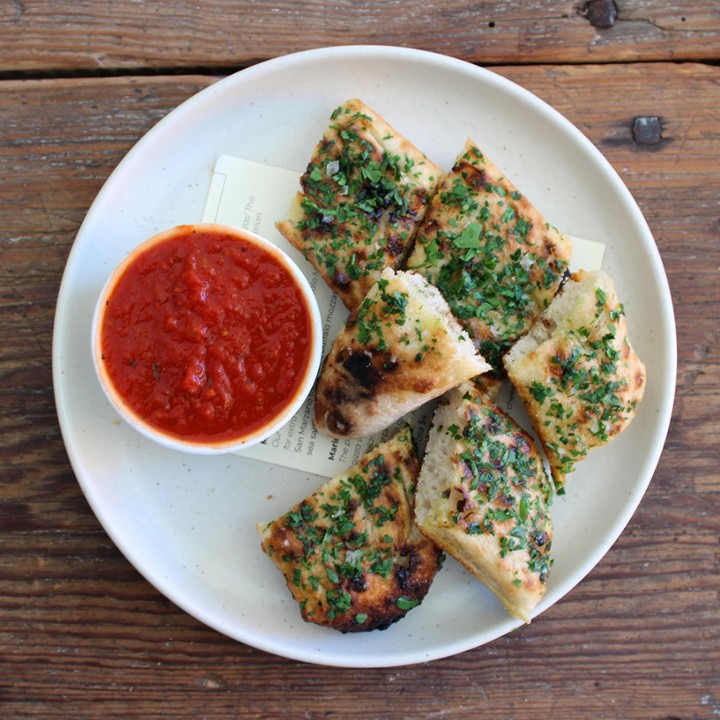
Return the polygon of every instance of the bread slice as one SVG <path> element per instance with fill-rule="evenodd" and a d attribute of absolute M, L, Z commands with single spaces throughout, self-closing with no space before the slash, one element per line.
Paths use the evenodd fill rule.
<path fill-rule="evenodd" d="M 424 598 L 440 566 L 443 553 L 417 530 L 413 518 L 414 496 L 419 464 L 409 426 L 403 426 L 391 439 L 370 451 L 351 469 L 329 481 L 278 519 L 258 528 L 262 538 L 262 548 L 284 574 L 288 588 L 300 607 L 302 616 L 306 621 L 348 632 L 383 629 L 401 618 Z"/>
<path fill-rule="evenodd" d="M 571 257 L 571 241 L 546 222 L 534 206 L 472 140 L 468 140 L 450 172 L 442 180 L 420 227 L 413 252 L 407 261 L 407 268 L 421 273 L 440 289 L 452 311 L 466 329 L 484 356 L 496 371 L 502 371 L 501 357 L 510 346 L 530 329 L 538 316 L 550 303 L 557 291 Z"/>
<path fill-rule="evenodd" d="M 469 382 L 449 392 L 440 400 L 436 409 L 418 482 L 416 505 L 416 521 L 421 531 L 482 581 L 494 592 L 511 615 L 529 622 L 534 609 L 546 592 L 546 581 L 551 565 L 552 523 L 549 511 L 551 500 L 551 485 L 533 439 Z"/>
<path fill-rule="evenodd" d="M 385 268 L 357 311 L 350 315 L 323 362 L 315 392 L 314 418 L 316 427 L 325 434 L 336 437 L 363 437 L 381 431 L 406 414 L 469 378 L 486 372 L 491 368 L 476 351 L 468 336 L 452 315 L 440 293 L 419 274 Z"/>
<path fill-rule="evenodd" d="M 358 306 L 385 266 L 398 267 L 404 262 L 412 247 L 417 226 L 435 189 L 441 170 L 408 140 L 403 137 L 373 110 L 358 99 L 351 99 L 337 108 L 301 179 L 301 190 L 294 199 L 287 218 L 276 224 L 281 233 L 314 265 L 331 289 L 338 294 L 350 311 Z"/>
<path fill-rule="evenodd" d="M 556 487 L 561 492 L 567 477 L 592 448 L 606 444 L 625 429 L 636 413 L 644 392 L 646 377 L 645 368 L 630 344 L 624 311 L 609 275 L 601 271 L 587 272 L 581 271 L 563 286 L 562 292 L 542 315 L 530 333 L 514 345 L 504 360 L 508 375 L 530 416 L 547 455 Z"/>

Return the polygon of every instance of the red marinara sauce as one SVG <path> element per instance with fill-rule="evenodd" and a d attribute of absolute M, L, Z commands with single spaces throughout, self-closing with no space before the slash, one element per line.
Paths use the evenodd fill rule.
<path fill-rule="evenodd" d="M 307 302 L 295 278 L 276 256 L 242 236 L 202 226 L 182 226 L 142 251 L 128 264 L 107 296 L 100 331 L 100 360 L 117 392 L 141 420 L 171 436 L 195 442 L 221 442 L 244 436 L 265 426 L 293 401 L 310 363 L 313 327 Z"/>

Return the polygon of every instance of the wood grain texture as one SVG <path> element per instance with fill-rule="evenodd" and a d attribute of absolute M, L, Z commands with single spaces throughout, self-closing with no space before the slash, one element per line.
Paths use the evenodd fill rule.
<path fill-rule="evenodd" d="M 679 363 L 677 399 L 666 447 L 649 490 L 626 531 L 599 565 L 578 587 L 529 626 L 478 649 L 424 665 L 364 671 L 320 668 L 271 656 L 222 637 L 175 607 L 139 576 L 108 539 L 84 500 L 65 454 L 55 416 L 50 359 L 54 305 L 65 260 L 84 215 L 104 180 L 135 141 L 173 107 L 214 80 L 198 76 L 0 82 L 0 481 L 0 718 L 220 718 L 397 719 L 491 717 L 501 720 L 529 718 L 655 720 L 711 720 L 720 714 L 720 457 L 716 435 L 720 390 L 717 308 L 720 304 L 720 209 L 718 202 L 720 70 L 700 65 L 644 65 L 500 67 L 497 71 L 540 95 L 566 115 L 601 149 L 624 179 L 646 215 L 666 266 L 678 319 Z M 633 141 L 632 122 L 639 114 L 661 117 L 660 143 L 641 147 Z"/>
<path fill-rule="evenodd" d="M 382 44 L 405 46 L 444 53 L 483 64 L 568 62 L 573 63 L 638 60 L 717 59 L 720 4 L 715 0 L 687 0 L 680 4 L 666 0 L 616 0 L 617 18 L 611 28 L 593 26 L 589 9 L 599 0 L 534 0 L 520 3 L 507 0 L 419 0 L 308 0 L 300 5 L 294 0 L 263 2 L 256 0 L 207 0 L 200 5 L 193 0 L 71 0 L 60 3 L 55 0 L 8 0 L 0 5 L 0 71 L 110 71 L 120 69 L 197 68 L 239 68 L 259 60 L 296 51 L 333 45 Z"/>

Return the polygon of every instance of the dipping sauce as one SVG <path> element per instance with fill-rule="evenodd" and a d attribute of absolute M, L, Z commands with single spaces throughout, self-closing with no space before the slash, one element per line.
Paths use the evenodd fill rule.
<path fill-rule="evenodd" d="M 146 242 L 117 272 L 98 314 L 98 361 L 122 401 L 144 422 L 171 436 L 196 442 L 220 443 L 248 436 L 265 427 L 295 401 L 307 377 L 312 360 L 315 328 L 306 296 L 282 256 L 253 241 L 248 233 L 215 225 L 190 225 L 177 227 Z"/>

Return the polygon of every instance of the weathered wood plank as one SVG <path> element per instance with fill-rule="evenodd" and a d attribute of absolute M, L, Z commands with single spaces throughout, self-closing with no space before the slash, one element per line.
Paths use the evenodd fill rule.
<path fill-rule="evenodd" d="M 293 0 L 277 0 L 273 2 L 209 0 L 200 6 L 189 0 L 110 0 L 100 3 L 95 0 L 76 0 L 60 3 L 50 0 L 10 0 L 0 5 L 0 71 L 78 71 L 95 72 L 121 69 L 238 68 L 258 60 L 316 47 L 351 44 L 388 44 L 434 51 L 484 64 L 521 63 L 718 59 L 717 33 L 720 29 L 720 7 L 715 0 L 688 0 L 680 5 L 670 0 L 536 0 L 524 3 L 491 0 L 439 2 L 431 0 L 361 0 L 354 2 L 311 0 L 299 8 Z"/>
<path fill-rule="evenodd" d="M 720 712 L 720 461 L 716 436 L 720 383 L 717 307 L 720 302 L 717 171 L 720 161 L 720 70 L 702 65 L 657 65 L 501 67 L 498 71 L 547 99 L 585 132 L 618 169 L 645 212 L 665 262 L 677 309 L 680 359 L 677 402 L 665 451 L 647 494 L 625 533 L 589 577 L 533 624 L 482 648 L 423 666 L 364 671 L 317 668 L 277 658 L 230 641 L 180 611 L 139 576 L 106 537 L 83 498 L 65 456 L 54 412 L 50 368 L 53 308 L 65 258 L 85 212 L 107 176 L 135 140 L 182 100 L 213 81 L 208 77 L 119 78 L 0 82 L 0 373 L 0 715 L 4 718 L 309 718 L 408 718 L 523 717 L 711 720 Z M 657 145 L 638 145 L 633 139 L 633 119 L 639 115 L 660 117 L 662 133 Z"/>

